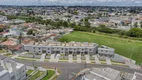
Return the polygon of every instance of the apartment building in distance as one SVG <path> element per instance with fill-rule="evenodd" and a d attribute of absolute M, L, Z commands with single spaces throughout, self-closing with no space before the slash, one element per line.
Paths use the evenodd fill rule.
<path fill-rule="evenodd" d="M 9 61 L 1 60 L 0 63 L 1 61 L 0 68 L 0 80 L 26 80 L 26 66 L 23 64 L 17 63 L 13 61 Z"/>
<path fill-rule="evenodd" d="M 98 44 L 94 43 L 82 42 L 84 43 L 78 42 L 71 42 L 67 43 L 57 42 L 48 42 L 44 43 L 41 44 L 39 43 L 28 45 L 24 45 L 24 50 L 26 50 L 28 52 L 34 53 L 38 53 L 42 54 L 43 53 L 50 54 L 54 54 L 54 53 L 58 54 L 62 53 L 69 54 L 96 54 L 97 52 L 97 50 Z"/>

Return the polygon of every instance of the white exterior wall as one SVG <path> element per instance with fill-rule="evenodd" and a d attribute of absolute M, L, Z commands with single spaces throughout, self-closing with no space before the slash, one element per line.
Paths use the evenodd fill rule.
<path fill-rule="evenodd" d="M 97 49 L 97 46 L 89 47 L 69 47 L 55 46 L 43 46 L 29 45 L 24 45 L 24 49 L 27 51 L 28 51 L 32 53 L 41 53 L 42 55 L 42 51 L 45 50 L 47 54 L 51 54 L 56 52 L 63 53 L 68 53 L 70 52 L 75 53 L 79 53 L 77 52 L 83 53 L 87 52 L 88 53 L 95 54 Z"/>
<path fill-rule="evenodd" d="M 103 55 L 114 55 L 114 50 L 110 49 L 100 48 L 98 48 L 98 54 Z"/>
<path fill-rule="evenodd" d="M 2 71 L 0 71 L 0 80 L 25 80 L 26 78 L 26 66 L 23 64 L 21 64 L 13 62 L 6 62 L 7 65 L 4 65 L 9 69 L 5 69 Z M 2 62 L 2 64 L 3 64 L 3 63 Z M 2 65 L 2 67 L 3 67 L 3 66 Z M 4 71 L 6 72 L 3 72 Z"/>

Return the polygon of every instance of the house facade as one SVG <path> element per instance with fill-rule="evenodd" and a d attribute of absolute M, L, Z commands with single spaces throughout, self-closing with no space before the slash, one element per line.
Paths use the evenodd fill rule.
<path fill-rule="evenodd" d="M 26 66 L 23 64 L 17 63 L 13 61 L 7 61 L 1 60 L 0 63 L 1 61 L 0 70 L 0 80 L 26 80 Z"/>
<path fill-rule="evenodd" d="M 102 56 L 106 56 L 113 57 L 114 56 L 114 52 L 115 50 L 114 49 L 103 45 L 103 47 L 102 45 L 99 49 L 98 47 L 98 54 Z"/>
<path fill-rule="evenodd" d="M 45 43 L 41 44 L 29 45 L 24 45 L 24 50 L 26 50 L 28 52 L 34 53 L 38 53 L 43 54 L 41 53 L 51 54 L 55 54 L 53 53 L 60 54 L 60 53 L 67 54 L 96 54 L 97 52 L 97 50 L 98 44 L 94 43 L 90 43 L 84 42 L 85 43 L 75 42 L 64 43 L 58 42 L 48 42 L 50 43 L 47 43 L 43 44 Z"/>

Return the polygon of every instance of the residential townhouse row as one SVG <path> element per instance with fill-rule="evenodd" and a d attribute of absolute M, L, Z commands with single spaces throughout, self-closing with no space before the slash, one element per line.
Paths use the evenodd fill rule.
<path fill-rule="evenodd" d="M 82 42 L 84 43 L 78 42 L 71 42 L 67 43 L 57 42 L 45 42 L 47 43 L 43 43 L 41 44 L 39 43 L 27 45 L 24 45 L 24 50 L 31 53 L 35 53 L 36 55 L 36 53 L 41 54 L 45 53 L 48 54 L 67 54 L 65 55 L 72 54 L 88 54 L 92 55 L 94 54 L 98 54 L 102 56 L 108 56 L 113 57 L 114 55 L 114 51 L 116 51 L 112 48 L 106 47 L 108 46 L 99 47 L 98 44 L 94 43 Z"/>

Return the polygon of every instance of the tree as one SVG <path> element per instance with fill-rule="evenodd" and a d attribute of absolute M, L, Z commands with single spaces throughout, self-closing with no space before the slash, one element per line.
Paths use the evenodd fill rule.
<path fill-rule="evenodd" d="M 128 36 L 133 37 L 142 37 L 142 30 L 139 28 L 133 28 L 129 30 L 127 34 Z"/>
<path fill-rule="evenodd" d="M 32 35 L 33 34 L 33 30 L 31 29 L 29 29 L 27 33 L 27 35 Z"/>
<path fill-rule="evenodd" d="M 140 27 L 142 28 L 142 20 L 140 23 Z"/>
<path fill-rule="evenodd" d="M 138 23 L 136 21 L 134 24 L 134 27 L 138 27 Z"/>
<path fill-rule="evenodd" d="M 66 21 L 64 21 L 63 24 L 64 27 L 68 27 L 68 22 Z"/>
<path fill-rule="evenodd" d="M 73 14 L 78 15 L 79 13 L 79 12 L 75 10 L 73 13 Z"/>
<path fill-rule="evenodd" d="M 0 28 L 0 32 L 3 32 L 3 28 Z"/>

